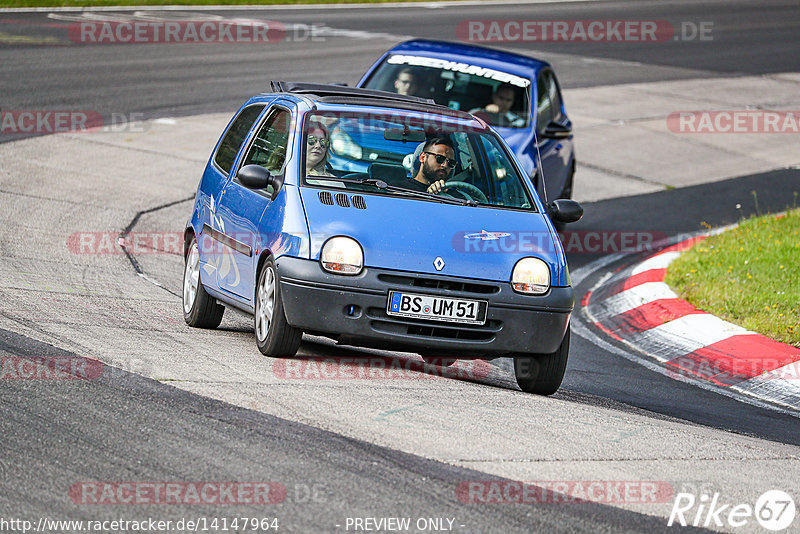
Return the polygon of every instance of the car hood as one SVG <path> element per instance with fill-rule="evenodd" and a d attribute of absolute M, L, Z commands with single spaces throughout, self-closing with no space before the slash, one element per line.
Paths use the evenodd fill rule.
<path fill-rule="evenodd" d="M 353 206 L 353 194 L 330 190 L 331 195 L 341 195 L 333 205 L 324 204 L 320 198 L 321 189 L 303 187 L 302 194 L 310 232 L 311 258 L 318 259 L 322 245 L 331 237 L 341 235 L 352 237 L 359 242 L 364 252 L 366 266 L 393 270 L 502 281 L 509 281 L 514 266 L 521 257 L 538 256 L 550 265 L 554 284 L 562 279 L 559 258 L 564 253 L 557 249 L 546 218 L 541 213 L 444 204 L 440 202 L 379 195 L 361 195 L 367 208 L 360 209 Z M 435 265 L 437 257 L 443 259 L 444 267 L 438 271 Z M 343 207 L 339 201 L 344 196 L 348 197 L 349 207 Z"/>

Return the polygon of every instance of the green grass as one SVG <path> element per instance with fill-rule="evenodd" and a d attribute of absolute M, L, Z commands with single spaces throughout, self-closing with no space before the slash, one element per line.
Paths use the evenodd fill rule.
<path fill-rule="evenodd" d="M 130 6 L 185 5 L 189 6 L 194 5 L 270 5 L 323 4 L 344 3 L 348 4 L 361 3 L 380 3 L 393 2 L 398 0 L 261 0 L 257 1 L 249 0 L 0 0 L 0 8 L 17 7 L 84 7 L 107 6 Z M 430 1 L 428 0 L 402 0 L 406 1 Z"/>
<path fill-rule="evenodd" d="M 668 269 L 666 281 L 679 296 L 699 308 L 740 326 L 785 343 L 800 347 L 800 209 L 793 209 L 783 217 L 771 215 L 744 220 L 738 227 L 700 242 L 673 262 Z"/>

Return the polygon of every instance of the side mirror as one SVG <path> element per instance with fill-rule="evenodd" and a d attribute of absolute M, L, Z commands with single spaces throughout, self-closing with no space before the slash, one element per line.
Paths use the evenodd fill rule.
<path fill-rule="evenodd" d="M 251 164 L 245 166 L 240 169 L 237 175 L 238 180 L 246 187 L 252 189 L 265 189 L 273 184 L 273 177 L 270 172 L 270 171 L 259 165 L 255 164 Z"/>
<path fill-rule="evenodd" d="M 571 123 L 564 124 L 551 120 L 547 125 L 541 137 L 556 139 L 564 139 L 572 135 Z"/>
<path fill-rule="evenodd" d="M 582 218 L 584 211 L 581 205 L 576 201 L 569 199 L 558 199 L 551 202 L 548 207 L 550 217 L 554 222 L 563 224 L 575 222 Z"/>

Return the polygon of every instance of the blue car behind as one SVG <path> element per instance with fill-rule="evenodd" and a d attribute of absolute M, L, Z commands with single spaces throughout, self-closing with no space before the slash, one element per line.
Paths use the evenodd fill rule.
<path fill-rule="evenodd" d="M 480 116 L 497 130 L 511 148 L 525 172 L 535 180 L 539 194 L 547 199 L 572 198 L 576 161 L 571 122 L 567 115 L 556 74 L 549 63 L 522 55 L 474 45 L 428 40 L 411 40 L 398 45 L 387 51 L 363 76 L 356 86 L 387 91 L 396 91 L 404 89 L 394 84 L 402 70 L 415 78 L 415 95 L 432 99 L 441 105 L 466 111 L 478 109 L 491 102 L 493 91 L 501 84 L 512 87 L 515 95 L 512 111 L 521 119 L 515 126 L 499 121 L 496 115 Z M 541 170 L 537 173 L 539 157 L 542 163 Z M 544 175 L 544 189 L 540 179 Z"/>
<path fill-rule="evenodd" d="M 253 315 L 257 348 L 272 357 L 291 357 L 297 352 L 303 332 L 331 337 L 342 343 L 418 352 L 424 357 L 515 358 L 518 383 L 523 390 L 541 394 L 555 393 L 562 380 L 569 350 L 569 321 L 574 299 L 563 249 L 548 215 L 561 223 L 577 220 L 583 212 L 574 201 L 560 200 L 545 208 L 518 160 L 494 131 L 468 114 L 436 105 L 430 100 L 335 86 L 273 82 L 273 91 L 250 98 L 231 121 L 216 146 L 202 176 L 185 233 L 184 318 L 191 327 L 216 328 L 227 305 Z M 357 169 L 333 156 L 336 128 L 363 161 Z M 433 193 L 419 180 L 427 176 L 447 176 L 444 189 Z"/>

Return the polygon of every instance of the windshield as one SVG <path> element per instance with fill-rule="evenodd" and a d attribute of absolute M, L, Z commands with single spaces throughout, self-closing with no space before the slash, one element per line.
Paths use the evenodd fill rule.
<path fill-rule="evenodd" d="M 530 122 L 530 83 L 528 79 L 507 73 L 464 63 L 417 56 L 395 54 L 387 57 L 363 87 L 432 99 L 438 104 L 474 114 L 493 126 L 513 128 L 525 128 Z"/>
<path fill-rule="evenodd" d="M 509 157 L 501 140 L 493 132 L 450 121 L 440 115 L 389 110 L 384 113 L 320 112 L 308 114 L 304 124 L 303 155 L 305 174 L 304 185 L 422 198 L 435 201 L 524 209 L 531 209 L 532 203 L 523 181 Z"/>

